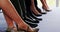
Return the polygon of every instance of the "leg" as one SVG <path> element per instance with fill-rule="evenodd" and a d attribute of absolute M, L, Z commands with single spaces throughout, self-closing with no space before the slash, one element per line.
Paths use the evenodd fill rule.
<path fill-rule="evenodd" d="M 46 2 L 46 0 L 40 0 L 42 4 L 42 8 L 47 11 L 51 11 L 50 10 Z"/>
<path fill-rule="evenodd" d="M 0 0 L 0 6 L 3 10 L 3 12 L 13 20 L 14 20 L 14 21 L 18 26 L 18 27 L 27 31 L 28 26 L 29 27 L 28 31 L 33 31 L 33 29 L 24 22 L 21 18 L 16 11 L 16 10 L 12 4 L 9 0 Z"/>
<path fill-rule="evenodd" d="M 34 0 L 34 4 L 39 13 L 44 14 L 46 14 L 46 12 L 42 12 L 40 8 L 38 8 L 37 4 L 38 6 L 37 0 Z"/>
<path fill-rule="evenodd" d="M 33 12 L 37 15 L 40 14 L 37 10 L 34 4 L 34 0 L 31 0 L 31 6 L 30 7 Z"/>
<path fill-rule="evenodd" d="M 11 19 L 6 15 L 4 15 L 8 26 L 10 28 L 14 27 L 14 25 L 12 19 Z"/>
<path fill-rule="evenodd" d="M 11 32 L 9 31 L 14 30 L 16 32 L 17 32 L 17 28 L 15 27 L 12 19 L 6 15 L 4 14 L 8 27 L 6 31 L 7 31 Z"/>

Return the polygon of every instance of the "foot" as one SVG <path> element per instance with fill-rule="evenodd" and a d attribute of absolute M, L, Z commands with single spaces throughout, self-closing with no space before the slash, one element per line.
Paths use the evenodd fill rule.
<path fill-rule="evenodd" d="M 31 28 L 28 24 L 28 27 L 26 24 L 27 29 L 25 29 L 24 26 L 23 28 L 21 24 L 19 29 L 18 27 L 18 31 L 22 31 L 29 32 L 38 32 L 38 29 L 35 29 Z M 21 27 L 22 27 L 22 28 L 21 29 Z"/>
<path fill-rule="evenodd" d="M 30 32 L 38 32 L 40 30 L 37 28 L 32 28 L 32 31 L 27 31 Z"/>
<path fill-rule="evenodd" d="M 40 14 L 34 6 L 31 6 L 30 8 L 33 13 L 38 16 L 42 15 L 41 14 L 41 12 Z"/>
<path fill-rule="evenodd" d="M 47 7 L 43 6 L 42 7 L 43 9 L 48 12 L 52 10 Z"/>
<path fill-rule="evenodd" d="M 10 28 L 8 27 L 6 31 L 7 32 L 18 32 L 17 29 L 18 28 L 12 27 L 14 28 Z"/>
<path fill-rule="evenodd" d="M 36 9 L 40 12 L 38 13 L 45 14 L 46 14 L 46 12 L 42 12 L 40 8 L 36 7 Z"/>

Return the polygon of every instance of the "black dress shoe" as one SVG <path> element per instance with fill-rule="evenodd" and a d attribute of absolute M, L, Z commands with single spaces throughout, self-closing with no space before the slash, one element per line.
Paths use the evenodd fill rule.
<path fill-rule="evenodd" d="M 28 19 L 23 19 L 25 23 L 26 23 L 33 28 L 37 27 L 38 25 L 39 24 L 35 22 L 35 23 L 32 21 Z"/>
<path fill-rule="evenodd" d="M 38 18 L 35 16 L 31 14 L 27 16 L 31 18 L 31 19 L 35 19 L 41 21 L 42 21 L 42 18 Z"/>
<path fill-rule="evenodd" d="M 39 24 L 30 23 L 30 22 L 25 20 L 25 22 L 33 28 L 37 27 L 38 25 Z"/>
<path fill-rule="evenodd" d="M 24 20 L 26 20 L 32 23 L 40 23 L 38 22 L 40 21 L 31 19 L 28 17 L 24 17 Z"/>
<path fill-rule="evenodd" d="M 40 21 L 42 21 L 42 18 L 38 18 L 31 14 L 32 15 L 27 15 L 30 19 L 34 19 Z"/>

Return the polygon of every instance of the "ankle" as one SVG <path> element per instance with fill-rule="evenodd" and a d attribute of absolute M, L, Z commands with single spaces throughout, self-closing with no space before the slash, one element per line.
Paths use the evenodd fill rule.
<path fill-rule="evenodd" d="M 41 6 L 45 9 L 49 9 L 50 8 L 46 5 Z"/>
<path fill-rule="evenodd" d="M 8 27 L 6 30 L 6 32 L 17 31 L 17 28 L 15 27 Z"/>
<path fill-rule="evenodd" d="M 11 29 L 15 26 L 8 26 L 8 28 L 12 28 Z"/>
<path fill-rule="evenodd" d="M 34 30 L 30 27 L 28 27 L 27 30 L 29 32 L 33 31 Z"/>
<path fill-rule="evenodd" d="M 18 25 L 18 30 L 23 29 L 23 30 L 27 30 L 27 25 L 26 25 L 22 23 L 21 23 L 19 24 Z"/>
<path fill-rule="evenodd" d="M 36 8 L 31 7 L 32 12 L 37 15 L 40 14 L 37 10 Z"/>

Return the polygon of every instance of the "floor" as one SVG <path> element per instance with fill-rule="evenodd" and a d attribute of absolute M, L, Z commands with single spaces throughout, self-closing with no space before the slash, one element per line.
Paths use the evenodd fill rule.
<path fill-rule="evenodd" d="M 60 32 L 60 8 L 56 7 L 58 8 L 55 7 L 51 9 L 53 10 L 52 11 L 47 13 L 47 14 L 42 16 L 43 20 L 43 21 L 40 22 L 38 28 L 39 26 L 40 30 L 39 32 Z"/>

